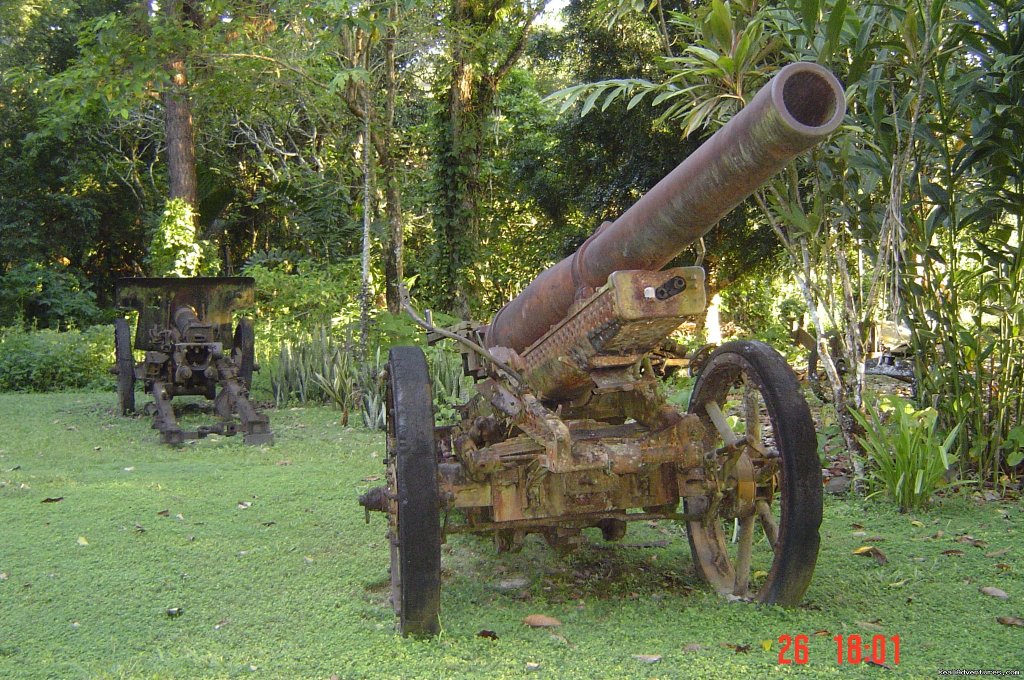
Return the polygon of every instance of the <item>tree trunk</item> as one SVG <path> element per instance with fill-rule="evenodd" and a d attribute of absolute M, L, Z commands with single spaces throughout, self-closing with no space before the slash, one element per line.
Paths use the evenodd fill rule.
<path fill-rule="evenodd" d="M 196 165 L 191 104 L 188 94 L 188 83 L 184 55 L 175 55 L 167 65 L 172 81 L 170 86 L 161 96 L 165 112 L 165 140 L 167 147 L 169 194 L 171 200 L 181 198 L 193 208 L 193 214 L 197 214 L 198 195 L 196 175 Z M 195 23 L 196 19 L 193 9 L 181 2 L 170 1 L 165 8 L 166 16 L 173 22 L 180 25 L 187 21 Z"/>
<path fill-rule="evenodd" d="M 395 64 L 395 54 L 397 7 L 393 4 L 390 10 L 390 20 L 385 42 L 386 93 L 384 124 L 380 142 L 376 148 L 385 195 L 385 210 L 388 227 L 388 237 L 384 253 L 385 289 L 387 308 L 393 315 L 402 312 L 399 288 L 404 279 L 404 228 L 402 214 L 400 185 L 392 149 L 394 137 L 394 122 L 397 91 L 397 82 Z"/>
<path fill-rule="evenodd" d="M 508 6 L 504 2 L 484 8 L 468 0 L 452 0 L 450 10 L 451 77 L 446 92 L 446 106 L 440 122 L 437 144 L 437 197 L 434 218 L 437 253 L 435 264 L 436 291 L 434 298 L 439 306 L 463 318 L 468 318 L 476 292 L 471 269 L 478 260 L 480 213 L 482 199 L 481 166 L 486 150 L 484 138 L 499 84 L 522 55 L 531 26 L 543 7 L 543 3 L 530 7 L 508 52 L 498 58 L 491 52 L 482 52 L 483 36 L 503 29 L 499 10 Z"/>

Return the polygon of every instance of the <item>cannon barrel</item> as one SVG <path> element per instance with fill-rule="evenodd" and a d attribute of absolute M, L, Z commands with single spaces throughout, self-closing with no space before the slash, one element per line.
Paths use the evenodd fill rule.
<path fill-rule="evenodd" d="M 831 72 L 815 63 L 801 62 L 785 66 L 740 112 L 615 221 L 604 223 L 575 253 L 540 273 L 527 288 L 498 312 L 486 332 L 487 347 L 507 347 L 521 353 L 567 315 L 572 304 L 602 286 L 613 271 L 634 269 L 659 270 L 713 227 L 725 215 L 795 157 L 824 139 L 840 125 L 846 111 L 843 88 Z"/>

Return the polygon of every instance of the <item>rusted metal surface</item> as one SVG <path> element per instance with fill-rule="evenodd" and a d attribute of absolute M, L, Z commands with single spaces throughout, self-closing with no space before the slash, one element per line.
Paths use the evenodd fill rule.
<path fill-rule="evenodd" d="M 256 409 L 248 399 L 248 387 L 239 375 L 240 352 L 252 352 L 252 347 L 233 347 L 232 310 L 253 303 L 255 281 L 251 277 L 197 278 L 128 278 L 117 281 L 115 296 L 119 308 L 136 310 L 138 314 L 134 347 L 145 352 L 143 364 L 135 368 L 135 374 L 144 381 L 146 391 L 153 395 L 156 413 L 153 426 L 160 431 L 163 443 L 176 444 L 214 434 L 229 436 L 242 432 L 246 444 L 273 443 L 268 417 Z M 185 432 L 178 423 L 171 400 L 178 395 L 200 395 L 212 400 L 220 422 Z"/>
<path fill-rule="evenodd" d="M 487 347 L 506 346 L 520 353 L 565 317 L 574 302 L 604 284 L 612 271 L 634 269 L 658 270 L 714 226 L 726 214 L 797 155 L 821 141 L 839 127 L 846 110 L 843 90 L 833 74 L 813 63 L 798 63 L 785 66 L 737 115 L 613 223 L 606 223 L 575 253 L 539 275 L 529 286 L 494 317 L 486 337 Z"/>

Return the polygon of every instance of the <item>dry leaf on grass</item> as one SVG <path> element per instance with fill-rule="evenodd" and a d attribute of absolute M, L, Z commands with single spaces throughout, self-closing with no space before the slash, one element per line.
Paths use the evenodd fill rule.
<path fill-rule="evenodd" d="M 957 542 L 958 542 L 974 546 L 979 548 L 987 545 L 987 542 L 983 540 L 977 539 L 967 534 L 964 534 L 957 537 Z"/>
<path fill-rule="evenodd" d="M 540 614 L 532 614 L 523 619 L 524 624 L 534 628 L 557 627 L 563 624 L 556 618 Z"/>
<path fill-rule="evenodd" d="M 652 664 L 661 661 L 662 657 L 658 655 L 638 654 L 640 655 L 633 655 L 633 658 L 643 663 Z"/>
<path fill-rule="evenodd" d="M 77 544 L 80 546 L 88 546 L 89 544 L 88 540 L 83 536 L 79 536 L 77 540 Z"/>
<path fill-rule="evenodd" d="M 985 558 L 994 558 L 1003 556 L 1009 552 L 1009 548 L 1005 548 L 997 550 L 985 554 Z"/>
<path fill-rule="evenodd" d="M 1024 627 L 1024 618 L 1019 617 L 1015 616 L 1001 616 L 996 618 L 997 622 L 1003 625 L 1009 626 L 1020 627 Z"/>
<path fill-rule="evenodd" d="M 960 556 L 964 555 L 964 551 L 957 549 L 951 549 L 947 550 L 943 550 L 941 554 L 948 556 Z"/>
<path fill-rule="evenodd" d="M 706 649 L 706 645 L 698 643 L 692 643 L 685 645 L 681 650 L 685 653 L 692 653 L 700 651 Z"/>
<path fill-rule="evenodd" d="M 736 654 L 745 653 L 743 654 L 749 653 L 751 649 L 751 645 L 742 645 L 730 643 L 721 643 L 721 647 L 732 649 Z"/>
<path fill-rule="evenodd" d="M 885 565 L 888 561 L 884 553 L 877 546 L 863 546 L 854 550 L 852 554 L 867 557 L 873 557 L 879 565 Z"/>
<path fill-rule="evenodd" d="M 237 504 L 237 508 L 240 509 L 247 509 L 251 507 L 252 503 L 247 501 L 242 501 Z"/>
<path fill-rule="evenodd" d="M 498 640 L 499 638 L 496 632 L 491 630 L 484 629 L 477 632 L 477 637 L 480 637 L 492 640 Z"/>
<path fill-rule="evenodd" d="M 982 594 L 992 597 L 1005 600 L 1009 598 L 1009 595 L 1004 591 L 998 588 L 989 586 L 986 586 L 979 589 Z"/>
<path fill-rule="evenodd" d="M 60 502 L 64 500 L 63 496 L 59 497 L 48 497 L 43 499 L 40 503 L 55 503 Z"/>

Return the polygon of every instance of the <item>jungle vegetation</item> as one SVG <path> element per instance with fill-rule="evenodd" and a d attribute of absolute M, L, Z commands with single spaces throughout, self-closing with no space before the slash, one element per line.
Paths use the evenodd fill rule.
<path fill-rule="evenodd" d="M 402 286 L 416 305 L 458 318 L 486 319 L 543 268 L 573 251 L 603 220 L 614 218 L 718 128 L 785 62 L 811 60 L 832 68 L 847 89 L 848 114 L 840 133 L 773 180 L 705 237 L 703 263 L 732 331 L 786 343 L 795 323 L 815 335 L 841 444 L 857 463 L 871 460 L 862 425 L 885 411 L 864 389 L 863 357 L 870 352 L 869 329 L 883 321 L 905 327 L 917 378 L 912 412 L 925 414 L 888 423 L 927 422 L 959 467 L 959 473 L 1001 493 L 1018 482 L 1024 442 L 1023 259 L 1020 252 L 1024 190 L 1024 8 L 1008 0 L 917 0 L 897 5 L 859 0 L 576 0 L 556 5 L 540 0 L 166 0 L 11 0 L 0 5 L 0 339 L 0 389 L 61 388 L 60 371 L 25 377 L 42 345 L 71 330 L 72 344 L 91 343 L 93 325 L 110 323 L 113 282 L 120 276 L 206 273 L 257 277 L 259 340 L 273 358 L 315 341 L 352 356 L 355 367 L 380 360 L 376 347 L 416 336 L 399 312 Z"/>

